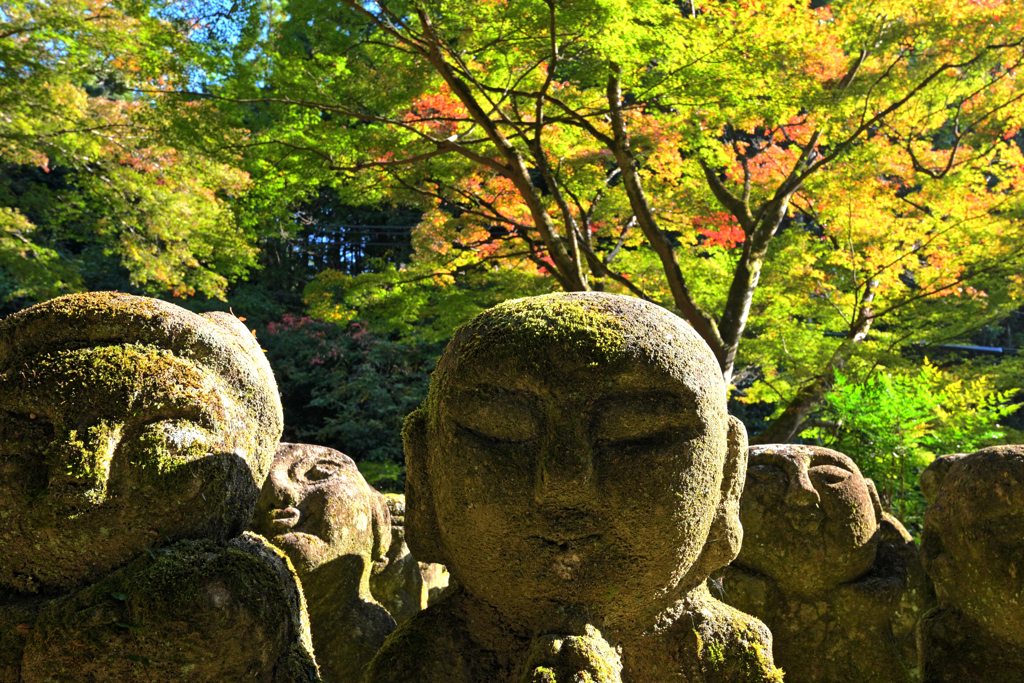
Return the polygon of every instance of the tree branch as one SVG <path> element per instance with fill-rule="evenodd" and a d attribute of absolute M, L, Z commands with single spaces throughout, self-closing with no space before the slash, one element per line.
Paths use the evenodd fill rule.
<path fill-rule="evenodd" d="M 716 323 L 697 303 L 688 288 L 672 246 L 658 226 L 651 207 L 643 191 L 642 184 L 630 149 L 629 140 L 621 107 L 621 85 L 619 79 L 619 69 L 614 64 L 608 79 L 607 95 L 611 116 L 614 139 L 609 141 L 620 170 L 632 210 L 646 238 L 660 258 L 676 306 L 699 334 L 709 345 L 726 373 L 726 352 Z"/>

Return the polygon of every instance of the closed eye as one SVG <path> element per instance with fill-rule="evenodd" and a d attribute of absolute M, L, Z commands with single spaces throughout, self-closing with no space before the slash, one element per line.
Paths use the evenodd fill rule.
<path fill-rule="evenodd" d="M 841 468 L 834 466 L 817 466 L 810 468 L 809 473 L 816 480 L 828 484 L 834 485 L 846 481 L 853 473 Z"/>
<path fill-rule="evenodd" d="M 128 446 L 135 454 L 139 462 L 153 461 L 161 467 L 160 454 L 168 454 L 178 461 L 188 461 L 207 456 L 211 451 L 216 440 L 214 434 L 202 424 L 192 420 L 177 418 L 150 422 L 142 426 L 136 437 L 125 434 L 121 441 L 122 446 Z"/>
<path fill-rule="evenodd" d="M 607 449 L 612 448 L 623 449 L 653 448 L 675 443 L 684 437 L 691 436 L 679 429 L 668 428 L 653 433 L 625 434 L 598 438 L 595 444 L 598 449 Z"/>
<path fill-rule="evenodd" d="M 529 442 L 534 439 L 536 435 L 524 430 L 495 428 L 474 428 L 466 425 L 459 422 L 455 422 L 460 432 L 487 444 L 517 444 Z"/>
<path fill-rule="evenodd" d="M 322 481 L 338 475 L 342 469 L 339 464 L 329 461 L 320 461 L 316 463 L 305 472 L 304 477 L 309 481 Z"/>
<path fill-rule="evenodd" d="M 512 391 L 489 385 L 479 385 L 460 392 L 450 400 L 449 415 L 461 432 L 489 443 L 522 443 L 536 438 L 540 433 L 541 422 L 535 397 L 518 391 Z"/>
<path fill-rule="evenodd" d="M 759 464 L 749 465 L 747 472 L 748 476 L 760 483 L 766 483 L 778 481 L 783 481 L 786 477 L 786 473 L 780 468 L 773 465 Z"/>

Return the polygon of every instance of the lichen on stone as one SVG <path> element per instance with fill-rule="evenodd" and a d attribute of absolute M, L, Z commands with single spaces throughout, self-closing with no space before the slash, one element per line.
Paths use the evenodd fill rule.
<path fill-rule="evenodd" d="M 54 592 L 85 584 L 143 552 L 183 538 L 226 539 L 244 529 L 283 426 L 281 408 L 270 366 L 249 332 L 235 317 L 217 313 L 199 316 L 165 302 L 111 292 L 65 296 L 27 309 L 0 321 L 0 498 L 8 502 L 8 514 L 0 516 L 0 584 L 25 592 Z"/>
<path fill-rule="evenodd" d="M 748 621 L 700 591 L 709 573 L 733 559 L 742 536 L 737 515 L 746 459 L 746 439 L 742 424 L 727 415 L 725 384 L 713 353 L 688 325 L 672 313 L 639 299 L 600 293 L 567 293 L 506 302 L 477 316 L 458 331 L 440 359 L 423 406 L 407 418 L 403 432 L 407 469 L 405 531 L 411 552 L 422 561 L 444 563 L 459 586 L 458 592 L 415 616 L 393 636 L 371 664 L 368 681 L 521 682 L 530 651 L 542 643 L 562 643 L 565 657 L 587 651 L 577 639 L 590 626 L 614 644 L 626 681 L 658 683 L 704 670 L 692 643 L 681 629 L 695 618 L 690 608 L 717 614 L 721 628 L 701 634 L 705 641 L 752 652 L 738 679 L 727 672 L 706 681 L 771 681 L 770 635 L 743 645 L 733 632 Z M 580 662 L 572 674 L 541 658 L 526 674 L 603 677 L 610 672 Z M 431 642 L 441 623 L 458 626 L 459 637 Z"/>
<path fill-rule="evenodd" d="M 90 680 L 149 681 L 239 680 L 257 674 L 252 680 L 268 682 L 318 680 L 307 628 L 303 621 L 302 593 L 286 560 L 256 536 L 247 536 L 223 544 L 210 541 L 182 541 L 145 555 L 83 590 L 49 602 L 37 617 L 24 652 L 22 677 L 25 683 L 51 683 Z M 302 677 L 291 675 L 302 669 Z M 282 678 L 281 671 L 293 672 Z"/>

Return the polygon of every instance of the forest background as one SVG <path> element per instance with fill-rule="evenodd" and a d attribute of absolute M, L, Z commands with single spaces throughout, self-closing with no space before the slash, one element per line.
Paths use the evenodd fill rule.
<path fill-rule="evenodd" d="M 162 297 L 194 310 L 229 310 L 247 321 L 269 356 L 286 406 L 286 440 L 327 445 L 350 454 L 377 487 L 401 490 L 401 420 L 424 398 L 430 371 L 453 330 L 477 312 L 506 299 L 552 291 L 608 291 L 646 298 L 680 315 L 710 344 L 730 385 L 730 406 L 756 442 L 814 442 L 847 452 L 878 484 L 888 507 L 913 528 L 923 507 L 915 476 L 935 455 L 1024 440 L 1024 416 L 1015 412 L 1022 374 L 1024 267 L 1024 14 L 1011 0 L 819 0 L 798 4 L 759 0 L 214 0 L 21 0 L 0 3 L 0 298 L 4 315 L 63 292 L 117 290 Z"/>

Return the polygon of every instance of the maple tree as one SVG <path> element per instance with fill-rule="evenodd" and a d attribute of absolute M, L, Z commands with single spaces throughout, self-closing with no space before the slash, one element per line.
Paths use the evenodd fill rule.
<path fill-rule="evenodd" d="M 182 85 L 203 54 L 194 44 L 194 27 L 186 21 L 172 21 L 172 5 L 159 0 L 136 2 L 108 0 L 20 0 L 0 3 L 0 264 L 0 288 L 4 299 L 39 300 L 88 287 L 84 274 L 94 262 L 126 268 L 131 285 L 150 293 L 223 295 L 228 284 L 256 262 L 251 231 L 243 230 L 226 199 L 244 190 L 249 180 L 232 159 L 207 154 L 197 139 L 207 129 L 204 103 L 168 101 L 146 92 Z"/>
<path fill-rule="evenodd" d="M 1015 138 L 1024 117 L 1024 20 L 1011 1 L 886 0 L 805 5 L 755 0 L 680 3 L 657 0 L 520 0 L 393 2 L 290 0 L 247 15 L 233 49 L 229 77 L 210 82 L 203 94 L 220 103 L 259 109 L 262 118 L 243 143 L 263 177 L 298 188 L 332 184 L 350 201 L 415 203 L 427 212 L 414 235 L 415 267 L 442 287 L 470 267 L 538 272 L 567 290 L 605 289 L 645 297 L 678 312 L 708 342 L 729 381 L 739 368 L 755 379 L 745 398 L 778 402 L 780 412 L 759 439 L 785 442 L 805 428 L 840 370 L 865 373 L 877 365 L 898 365 L 909 342 L 928 343 L 956 337 L 1007 310 L 1021 294 L 1022 232 L 1020 196 L 1024 158 Z M 321 314 L 340 306 L 353 283 L 328 276 L 313 292 Z"/>

